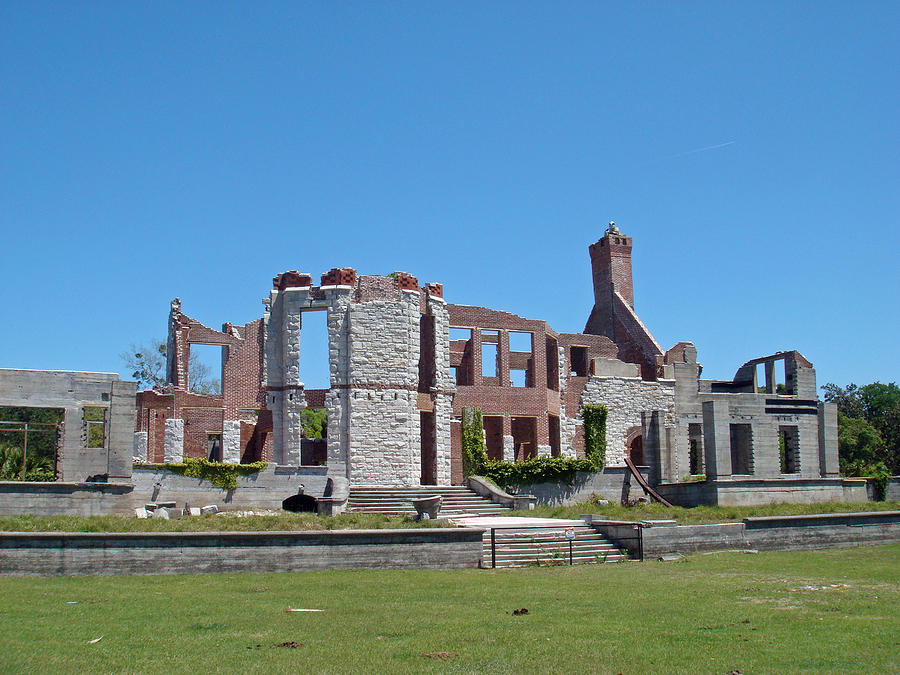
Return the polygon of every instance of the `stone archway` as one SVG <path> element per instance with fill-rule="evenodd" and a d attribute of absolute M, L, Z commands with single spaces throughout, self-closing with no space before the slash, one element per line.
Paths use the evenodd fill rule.
<path fill-rule="evenodd" d="M 646 465 L 643 447 L 642 427 L 638 426 L 634 426 L 629 429 L 626 435 L 626 454 L 636 466 L 642 466 Z"/>

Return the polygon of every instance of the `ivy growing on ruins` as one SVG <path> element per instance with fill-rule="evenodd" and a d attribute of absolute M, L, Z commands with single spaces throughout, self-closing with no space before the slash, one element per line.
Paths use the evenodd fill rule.
<path fill-rule="evenodd" d="M 179 475 L 207 480 L 216 487 L 227 490 L 237 488 L 237 477 L 251 475 L 267 469 L 268 464 L 265 460 L 246 464 L 234 464 L 211 462 L 204 458 L 186 458 L 181 462 L 175 463 L 171 462 L 156 464 L 136 464 L 134 469 L 164 469 Z"/>
<path fill-rule="evenodd" d="M 461 430 L 461 437 L 463 472 L 464 476 L 477 475 L 484 475 L 485 466 L 488 462 L 484 436 L 484 430 L 481 410 L 473 407 L 467 407 L 462 409 Z"/>
<path fill-rule="evenodd" d="M 607 406 L 586 404 L 582 408 L 580 413 L 583 423 L 585 454 L 586 459 L 591 462 L 593 467 L 592 471 L 599 471 L 605 466 L 606 448 L 606 426 L 608 411 Z"/>
<path fill-rule="evenodd" d="M 463 471 L 465 476 L 478 475 L 488 478 L 504 489 L 517 489 L 522 486 L 545 482 L 573 482 L 578 472 L 599 472 L 605 464 L 607 407 L 601 405 L 584 406 L 581 414 L 584 421 L 586 458 L 550 457 L 535 457 L 516 462 L 488 459 L 486 450 L 482 414 L 480 409 L 473 407 L 463 408 L 461 424 Z"/>

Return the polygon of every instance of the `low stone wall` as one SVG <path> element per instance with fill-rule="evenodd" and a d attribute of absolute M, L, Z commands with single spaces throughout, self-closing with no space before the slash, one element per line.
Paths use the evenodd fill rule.
<path fill-rule="evenodd" d="M 258 473 L 237 478 L 237 488 L 231 491 L 217 488 L 205 480 L 183 476 L 164 470 L 135 467 L 132 474 L 134 486 L 134 509 L 149 502 L 164 501 L 175 501 L 180 508 L 186 501 L 195 506 L 214 504 L 225 509 L 280 509 L 284 500 L 297 494 L 302 484 L 304 493 L 319 498 L 325 490 L 327 468 L 323 466 L 299 467 L 279 467 L 271 463 L 268 468 Z"/>
<path fill-rule="evenodd" d="M 26 514 L 35 515 L 70 515 L 87 516 L 132 513 L 132 484 L 104 483 L 26 482 L 0 482 L 0 516 L 9 516 Z"/>
<path fill-rule="evenodd" d="M 626 467 L 606 467 L 600 472 L 595 473 L 585 472 L 578 472 L 572 484 L 561 482 L 547 482 L 523 486 L 520 491 L 534 496 L 538 505 L 568 506 L 587 501 L 594 495 L 615 503 L 620 501 Z M 644 494 L 632 478 L 631 493 L 633 498 Z M 647 478 L 647 467 L 638 467 L 644 477 Z"/>
<path fill-rule="evenodd" d="M 821 514 L 810 515 L 746 518 L 740 523 L 677 526 L 673 521 L 647 521 L 640 523 L 616 521 L 593 521 L 591 526 L 619 546 L 626 549 L 633 558 L 651 558 L 667 553 L 685 553 L 729 549 L 748 549 L 782 551 L 884 544 L 900 542 L 900 511 Z"/>
<path fill-rule="evenodd" d="M 781 502 L 786 503 L 809 504 L 844 501 L 861 503 L 867 501 L 864 481 L 859 479 L 823 478 L 784 478 L 780 479 L 739 479 L 659 484 L 655 489 L 662 497 L 679 506 L 690 507 L 703 505 L 738 506 L 750 506 Z"/>
<path fill-rule="evenodd" d="M 206 480 L 182 476 L 165 470 L 134 468 L 131 483 L 0 482 L 0 516 L 25 514 L 38 515 L 64 515 L 87 516 L 116 514 L 123 515 L 133 514 L 135 509 L 151 502 L 175 501 L 180 509 L 186 502 L 196 507 L 214 503 L 221 509 L 280 509 L 283 501 L 297 493 L 302 484 L 305 493 L 318 498 L 324 493 L 327 479 L 325 467 L 278 467 L 270 464 L 263 472 L 237 478 L 237 488 L 230 490 L 219 489 Z M 334 490 L 334 500 L 341 505 L 346 501 L 347 490 L 345 485 L 337 485 Z"/>
<path fill-rule="evenodd" d="M 11 576 L 53 576 L 289 572 L 325 569 L 375 568 L 399 569 L 410 568 L 449 569 L 479 567 L 481 559 L 483 530 L 476 528 L 430 528 L 424 529 L 287 532 L 117 533 L 0 533 L 0 574 Z"/>
<path fill-rule="evenodd" d="M 884 499 L 889 501 L 900 500 L 900 477 L 891 477 L 887 482 Z M 876 499 L 874 480 L 873 478 L 864 478 L 866 485 L 867 496 L 870 501 L 875 501 Z"/>

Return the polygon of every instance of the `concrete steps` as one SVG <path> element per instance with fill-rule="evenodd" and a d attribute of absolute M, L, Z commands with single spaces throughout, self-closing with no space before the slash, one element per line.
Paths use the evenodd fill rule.
<path fill-rule="evenodd" d="M 565 535 L 566 527 L 542 529 L 495 529 L 495 551 L 494 558 L 496 567 L 518 567 L 530 565 L 569 565 L 569 542 Z M 617 548 L 601 535 L 586 525 L 571 527 L 575 532 L 575 538 L 572 542 L 572 564 L 580 564 L 610 562 L 619 562 L 627 559 L 627 555 Z M 483 537 L 483 567 L 492 567 L 491 536 L 489 530 Z"/>
<path fill-rule="evenodd" d="M 349 511 L 377 513 L 388 515 L 416 515 L 410 500 L 442 495 L 441 515 L 461 515 L 493 516 L 508 512 L 509 508 L 492 502 L 464 486 L 383 487 L 379 486 L 357 486 L 351 488 L 347 506 Z"/>

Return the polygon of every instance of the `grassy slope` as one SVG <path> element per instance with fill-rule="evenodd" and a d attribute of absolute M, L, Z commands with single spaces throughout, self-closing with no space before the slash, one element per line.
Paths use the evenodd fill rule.
<path fill-rule="evenodd" d="M 751 555 L 728 553 L 695 556 L 678 563 L 655 562 L 509 570 L 421 571 L 340 571 L 287 574 L 154 577 L 1 579 L 3 672 L 303 672 L 664 673 L 791 672 L 899 672 L 900 668 L 900 545 L 883 547 Z M 323 608 L 323 613 L 285 613 L 287 607 Z M 421 655 L 436 652 L 453 653 L 446 661 Z M 275 646 L 287 640 L 303 644 L 295 649 Z M 528 615 L 513 616 L 512 609 L 527 607 Z"/>
<path fill-rule="evenodd" d="M 310 513 L 283 513 L 276 516 L 255 516 L 241 517 L 213 515 L 171 519 L 139 519 L 134 517 L 110 516 L 79 517 L 73 516 L 12 516 L 0 518 L 0 531 L 40 532 L 45 531 L 76 532 L 168 532 L 219 531 L 293 531 L 314 530 L 449 527 L 449 523 L 438 520 L 416 522 L 410 517 L 389 517 L 379 514 L 349 513 L 334 517 L 320 517 Z"/>
<path fill-rule="evenodd" d="M 586 501 L 570 507 L 560 507 L 540 506 L 528 515 L 543 517 L 578 518 L 580 514 L 600 514 L 614 520 L 637 521 L 655 519 L 675 519 L 680 524 L 705 524 L 727 522 L 738 522 L 747 517 L 823 513 L 900 510 L 900 500 L 880 502 L 812 504 L 808 505 L 781 503 L 756 506 L 703 506 L 691 508 L 675 507 L 669 508 L 657 503 L 643 504 L 628 508 L 612 503 L 606 506 L 598 506 Z M 516 512 L 508 515 L 521 515 Z"/>

